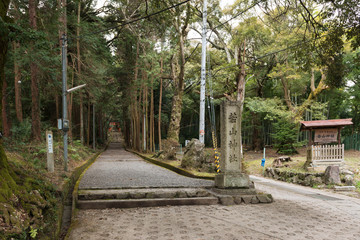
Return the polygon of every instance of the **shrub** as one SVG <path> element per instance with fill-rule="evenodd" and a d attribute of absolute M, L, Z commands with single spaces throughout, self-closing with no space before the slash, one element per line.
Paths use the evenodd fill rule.
<path fill-rule="evenodd" d="M 273 124 L 275 134 L 274 132 L 272 135 L 273 137 L 275 142 L 274 147 L 278 149 L 277 151 L 278 153 L 291 154 L 297 153 L 295 146 L 297 144 L 298 128 L 296 124 L 292 122 L 285 119 L 278 119 L 278 121 L 277 122 Z"/>
<path fill-rule="evenodd" d="M 12 139 L 16 141 L 23 142 L 27 142 L 30 140 L 31 134 L 31 121 L 28 119 L 24 119 L 24 121 L 20 123 L 18 123 L 12 126 L 11 130 L 12 134 Z"/>

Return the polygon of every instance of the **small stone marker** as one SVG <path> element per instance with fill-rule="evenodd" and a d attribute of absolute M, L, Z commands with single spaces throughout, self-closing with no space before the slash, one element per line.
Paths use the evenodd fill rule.
<path fill-rule="evenodd" d="M 221 150 L 222 148 L 220 163 L 220 173 L 216 175 L 215 180 L 215 186 L 218 188 L 249 188 L 249 175 L 242 173 L 241 164 L 241 140 L 240 117 L 240 107 L 238 102 L 232 102 L 226 101 L 221 104 L 220 112 L 221 132 Z"/>
<path fill-rule="evenodd" d="M 53 135 L 51 131 L 46 131 L 46 136 L 47 154 L 47 168 L 49 172 L 54 172 L 54 161 L 53 144 Z"/>

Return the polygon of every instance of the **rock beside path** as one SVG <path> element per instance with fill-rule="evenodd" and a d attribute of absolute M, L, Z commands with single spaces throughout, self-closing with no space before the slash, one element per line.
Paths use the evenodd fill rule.
<path fill-rule="evenodd" d="M 197 139 L 192 139 L 187 146 L 182 159 L 181 166 L 185 168 L 191 167 L 200 168 L 201 168 L 204 163 L 206 162 L 206 158 L 204 152 L 204 147 L 206 146 Z"/>
<path fill-rule="evenodd" d="M 339 166 L 328 166 L 325 171 L 324 177 L 325 179 L 325 184 L 333 184 L 340 185 L 341 183 L 340 174 L 340 170 Z"/>

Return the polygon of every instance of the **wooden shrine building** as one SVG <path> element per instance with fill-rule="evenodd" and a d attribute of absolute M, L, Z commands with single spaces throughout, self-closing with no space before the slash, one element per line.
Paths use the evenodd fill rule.
<path fill-rule="evenodd" d="M 341 144 L 341 129 L 345 126 L 353 124 L 351 119 L 336 119 L 334 120 L 327 120 L 305 121 L 301 121 L 301 131 L 309 131 L 308 147 L 307 152 L 307 161 L 308 165 L 312 165 L 314 167 L 321 165 L 342 165 L 344 162 L 344 144 Z"/>

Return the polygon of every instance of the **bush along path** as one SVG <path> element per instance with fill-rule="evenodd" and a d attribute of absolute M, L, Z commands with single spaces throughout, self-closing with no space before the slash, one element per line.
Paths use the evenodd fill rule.
<path fill-rule="evenodd" d="M 45 143 L 32 143 L 26 144 L 5 142 L 7 151 L 1 153 L 3 157 L 7 157 L 9 163 L 7 167 L 0 169 L 0 239 L 61 239 L 61 235 L 66 233 L 66 228 L 61 228 L 62 222 L 67 222 L 62 220 L 64 206 L 68 202 L 72 202 L 68 198 L 71 194 L 73 186 L 86 164 L 95 159 L 97 152 L 87 147 L 82 146 L 79 142 L 73 142 L 69 147 L 69 170 L 65 172 L 62 158 L 63 154 L 61 142 L 54 142 L 55 164 L 55 172 L 49 174 L 46 169 L 46 150 Z"/>

